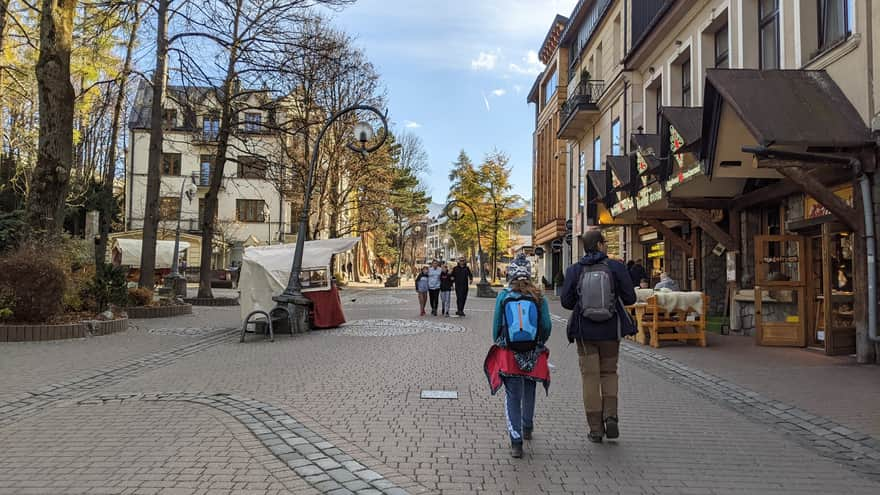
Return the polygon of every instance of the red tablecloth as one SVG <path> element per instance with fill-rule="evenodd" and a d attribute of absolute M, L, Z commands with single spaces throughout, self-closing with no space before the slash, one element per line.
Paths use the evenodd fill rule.
<path fill-rule="evenodd" d="M 341 302 L 339 295 L 338 289 L 334 284 L 329 291 L 320 291 L 306 292 L 303 294 L 313 302 L 313 328 L 335 328 L 346 322 L 343 312 Z"/>

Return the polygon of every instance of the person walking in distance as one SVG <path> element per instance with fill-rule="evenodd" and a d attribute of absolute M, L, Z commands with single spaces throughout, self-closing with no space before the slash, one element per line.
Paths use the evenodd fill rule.
<path fill-rule="evenodd" d="M 415 279 L 415 285 L 418 296 L 420 307 L 420 316 L 425 316 L 426 314 L 425 308 L 428 299 L 429 287 L 429 282 L 428 267 L 425 265 Z"/>
<path fill-rule="evenodd" d="M 441 286 L 441 278 L 442 270 L 438 261 L 434 260 L 432 262 L 428 272 L 428 276 L 429 296 L 432 316 L 437 316 L 439 297 Z"/>
<path fill-rule="evenodd" d="M 469 285 L 473 282 L 473 274 L 468 266 L 465 257 L 458 258 L 458 264 L 453 268 L 452 273 L 457 301 L 457 307 L 456 316 L 465 316 L 464 310 L 467 298 Z"/>
<path fill-rule="evenodd" d="M 583 398 L 586 417 L 590 430 L 588 437 L 591 442 L 600 443 L 604 437 L 614 439 L 619 437 L 618 414 L 618 380 L 617 369 L 620 340 L 623 336 L 636 334 L 636 328 L 623 306 L 636 303 L 636 296 L 630 276 L 623 263 L 607 258 L 605 240 L 600 230 L 591 230 L 584 233 L 582 237 L 585 253 L 581 260 L 567 269 L 560 302 L 565 309 L 573 310 L 567 328 L 568 342 L 576 342 L 583 387 Z"/>
<path fill-rule="evenodd" d="M 447 264 L 443 262 L 440 278 L 440 289 L 441 309 L 444 317 L 449 317 L 451 294 L 453 287 L 453 283 L 454 283 L 452 275 Z"/>

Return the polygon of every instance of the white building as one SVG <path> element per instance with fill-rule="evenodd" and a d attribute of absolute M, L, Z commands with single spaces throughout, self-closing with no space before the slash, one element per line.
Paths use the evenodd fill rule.
<path fill-rule="evenodd" d="M 212 265 L 216 268 L 226 267 L 231 261 L 240 261 L 243 245 L 277 243 L 290 233 L 292 212 L 291 201 L 278 191 L 279 181 L 267 174 L 267 158 L 280 148 L 281 142 L 277 133 L 267 130 L 275 118 L 273 101 L 256 94 L 251 96 L 237 116 L 238 124 L 230 142 L 219 199 Z M 199 193 L 191 201 L 183 200 L 181 215 L 181 231 L 198 234 L 215 155 L 220 121 L 213 89 L 169 86 L 163 121 L 165 128 L 161 168 L 160 205 L 160 238 L 173 237 L 182 187 L 186 181 L 195 181 Z M 143 228 L 145 208 L 149 147 L 151 93 L 149 85 L 144 83 L 139 87 L 129 120 L 130 140 L 127 149 L 125 171 L 125 226 L 128 231 L 136 231 Z M 200 259 L 194 253 L 186 253 L 191 267 Z"/>

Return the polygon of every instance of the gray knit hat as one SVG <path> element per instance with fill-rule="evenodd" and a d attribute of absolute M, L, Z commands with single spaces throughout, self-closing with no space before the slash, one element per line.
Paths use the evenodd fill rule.
<path fill-rule="evenodd" d="M 507 272 L 507 279 L 512 282 L 516 280 L 531 279 L 531 264 L 524 253 L 517 254 L 517 256 L 509 266 Z"/>

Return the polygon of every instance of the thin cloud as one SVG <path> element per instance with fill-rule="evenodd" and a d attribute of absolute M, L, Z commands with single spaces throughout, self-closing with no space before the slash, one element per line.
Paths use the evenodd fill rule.
<path fill-rule="evenodd" d="M 476 59 L 471 60 L 471 69 L 478 71 L 482 70 L 491 71 L 495 69 L 499 58 L 497 51 L 495 52 L 489 52 L 481 51 Z"/>
<path fill-rule="evenodd" d="M 506 90 L 502 88 L 499 88 L 492 91 L 492 95 L 499 97 L 503 96 L 506 94 Z"/>
<path fill-rule="evenodd" d="M 421 128 L 422 126 L 423 125 L 415 121 L 405 120 L 404 125 L 406 128 L 413 129 Z"/>
<path fill-rule="evenodd" d="M 520 94 L 521 93 L 523 88 L 521 85 L 516 84 L 512 86 L 516 94 Z"/>
<path fill-rule="evenodd" d="M 544 66 L 540 61 L 537 52 L 534 50 L 528 50 L 522 60 L 521 64 L 511 63 L 509 64 L 508 69 L 512 72 L 528 75 L 536 75 L 543 71 Z"/>
<path fill-rule="evenodd" d="M 491 107 L 488 99 L 485 94 L 486 93 L 481 93 L 487 112 L 491 112 Z"/>

